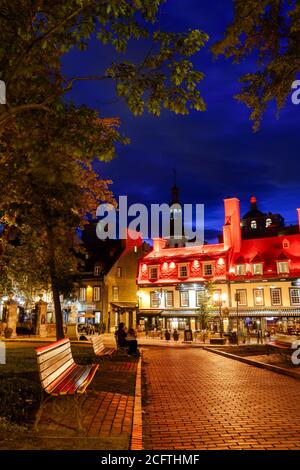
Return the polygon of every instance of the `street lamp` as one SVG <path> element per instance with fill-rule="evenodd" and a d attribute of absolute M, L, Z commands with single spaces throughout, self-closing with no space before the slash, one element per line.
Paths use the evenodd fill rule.
<path fill-rule="evenodd" d="M 226 293 L 213 292 L 213 301 L 218 305 L 219 309 L 220 327 L 220 337 L 223 338 L 223 325 L 222 308 L 223 302 L 225 302 L 227 298 L 227 297 Z"/>

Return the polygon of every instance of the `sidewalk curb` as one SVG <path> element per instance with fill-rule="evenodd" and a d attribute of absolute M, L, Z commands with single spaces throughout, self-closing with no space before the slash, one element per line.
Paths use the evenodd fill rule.
<path fill-rule="evenodd" d="M 230 359 L 236 360 L 243 363 L 263 369 L 264 369 L 280 374 L 284 375 L 289 376 L 297 380 L 300 380 L 300 374 L 282 368 L 274 365 L 259 362 L 243 357 L 237 356 L 233 354 L 218 350 L 211 348 L 204 347 L 203 349 L 210 352 L 226 357 Z"/>
<path fill-rule="evenodd" d="M 131 439 L 130 450 L 143 450 L 143 446 L 142 423 L 142 376 L 141 372 L 142 368 L 142 355 L 141 355 L 138 362 L 136 377 L 135 392 L 134 406 L 133 423 Z"/>

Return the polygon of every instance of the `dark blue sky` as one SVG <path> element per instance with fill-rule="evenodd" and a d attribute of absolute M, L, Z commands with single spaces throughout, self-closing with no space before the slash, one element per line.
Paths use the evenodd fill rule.
<path fill-rule="evenodd" d="M 131 145 L 119 148 L 117 158 L 109 163 L 97 164 L 102 177 L 113 179 L 112 189 L 115 195 L 128 195 L 130 202 L 155 203 L 170 201 L 170 188 L 173 182 L 173 167 L 177 172 L 177 182 L 181 192 L 181 201 L 185 203 L 205 203 L 205 224 L 208 240 L 214 238 L 216 231 L 220 231 L 223 221 L 223 197 L 236 196 L 241 200 L 242 213 L 248 209 L 250 195 L 256 195 L 261 210 L 281 213 L 288 223 L 296 223 L 296 207 L 300 206 L 300 189 L 299 184 L 300 164 L 298 143 L 300 116 L 300 106 L 294 106 L 289 99 L 277 121 L 273 108 L 267 112 L 259 132 L 253 133 L 248 110 L 244 105 L 238 103 L 233 97 L 239 90 L 238 79 L 242 73 L 253 70 L 254 62 L 249 60 L 237 65 L 223 59 L 214 60 L 209 48 L 222 34 L 232 17 L 232 0 L 169 0 L 162 8 L 160 19 L 162 29 L 179 31 L 194 28 L 202 29 L 209 34 L 210 40 L 205 49 L 195 56 L 194 62 L 206 76 L 200 87 L 207 106 L 207 112 L 193 112 L 188 116 L 179 116 L 164 111 L 159 119 L 146 113 L 141 117 L 133 117 L 122 101 L 115 98 L 112 83 L 96 82 L 77 83 L 70 97 L 77 103 L 84 103 L 99 110 L 103 117 L 120 116 L 122 123 L 121 131 L 131 138 Z M 111 47 L 105 47 L 92 40 L 88 49 L 84 54 L 73 50 L 64 60 L 65 71 L 68 76 L 99 74 L 114 60 L 115 55 Z M 131 47 L 129 54 L 131 58 L 143 55 L 141 44 Z"/>

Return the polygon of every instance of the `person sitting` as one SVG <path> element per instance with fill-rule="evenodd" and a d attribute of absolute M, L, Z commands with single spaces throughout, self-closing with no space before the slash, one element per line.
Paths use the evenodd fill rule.
<path fill-rule="evenodd" d="M 137 339 L 137 335 L 136 331 L 132 328 L 129 328 L 126 338 L 126 341 L 128 345 L 128 354 L 131 355 L 139 355 L 139 353 L 137 347 L 138 346 Z"/>
<path fill-rule="evenodd" d="M 118 329 L 115 333 L 115 336 L 118 348 L 119 347 L 127 347 L 128 345 L 126 341 L 126 338 L 127 334 L 125 330 L 125 324 L 123 323 L 119 323 Z"/>

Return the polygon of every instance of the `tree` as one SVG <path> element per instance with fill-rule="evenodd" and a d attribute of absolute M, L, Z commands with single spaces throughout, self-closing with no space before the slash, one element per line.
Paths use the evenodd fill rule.
<path fill-rule="evenodd" d="M 298 1 L 292 0 L 234 0 L 234 20 L 227 28 L 224 38 L 213 46 L 213 51 L 216 55 L 223 54 L 235 62 L 239 62 L 249 56 L 257 55 L 257 70 L 246 74 L 241 77 L 242 87 L 241 93 L 236 98 L 252 110 L 250 118 L 254 121 L 254 130 L 258 129 L 264 113 L 270 101 L 275 100 L 278 111 L 282 108 L 291 90 L 291 86 L 300 70 L 300 5 Z"/>
<path fill-rule="evenodd" d="M 198 89 L 199 82 L 203 79 L 203 73 L 194 69 L 190 58 L 207 42 L 208 36 L 200 30 L 190 30 L 183 33 L 161 32 L 157 16 L 160 7 L 164 0 L 3 0 L 0 6 L 0 79 L 6 82 L 7 89 L 7 106 L 0 106 L 0 129 L 6 126 L 19 114 L 35 110 L 51 113 L 57 98 L 65 95 L 79 80 L 114 80 L 116 93 L 126 101 L 131 111 L 136 115 L 143 113 L 145 104 L 150 113 L 159 115 L 162 107 L 178 113 L 187 114 L 189 109 L 205 110 L 205 106 Z M 65 77 L 61 69 L 62 56 L 75 47 L 83 51 L 88 47 L 89 40 L 95 36 L 104 45 L 111 44 L 115 49 L 117 54 L 125 52 L 129 42 L 135 40 L 144 41 L 147 51 L 143 60 L 138 64 L 123 59 L 120 63 L 113 63 L 104 71 L 99 63 L 99 73 L 92 76 Z"/>
<path fill-rule="evenodd" d="M 115 127 L 118 123 L 112 120 L 100 120 L 96 113 L 84 107 L 64 106 L 55 116 L 45 115 L 43 121 L 36 121 L 35 116 L 29 115 L 29 120 L 17 119 L 0 141 L 0 169 L 2 189 L 0 195 L 1 222 L 5 227 L 1 238 L 2 266 L 2 282 L 7 282 L 8 287 L 11 279 L 20 292 L 23 284 L 51 286 L 55 311 L 57 339 L 64 338 L 60 294 L 66 294 L 71 287 L 71 281 L 78 268 L 78 253 L 82 251 L 80 240 L 76 235 L 76 229 L 84 226 L 89 215 L 94 216 L 98 205 L 101 201 L 114 202 L 109 187 L 109 181 L 102 180 L 94 171 L 91 162 L 95 156 L 104 160 L 112 158 L 115 144 L 120 139 Z"/>
<path fill-rule="evenodd" d="M 203 291 L 201 291 L 200 301 L 199 303 L 199 307 L 196 311 L 196 313 L 198 320 L 200 324 L 200 329 L 204 330 L 208 328 L 209 322 L 210 321 L 212 317 L 212 313 L 210 313 L 214 310 L 214 306 L 212 296 L 213 284 L 210 282 L 206 282 L 208 283 L 205 283 Z"/>

